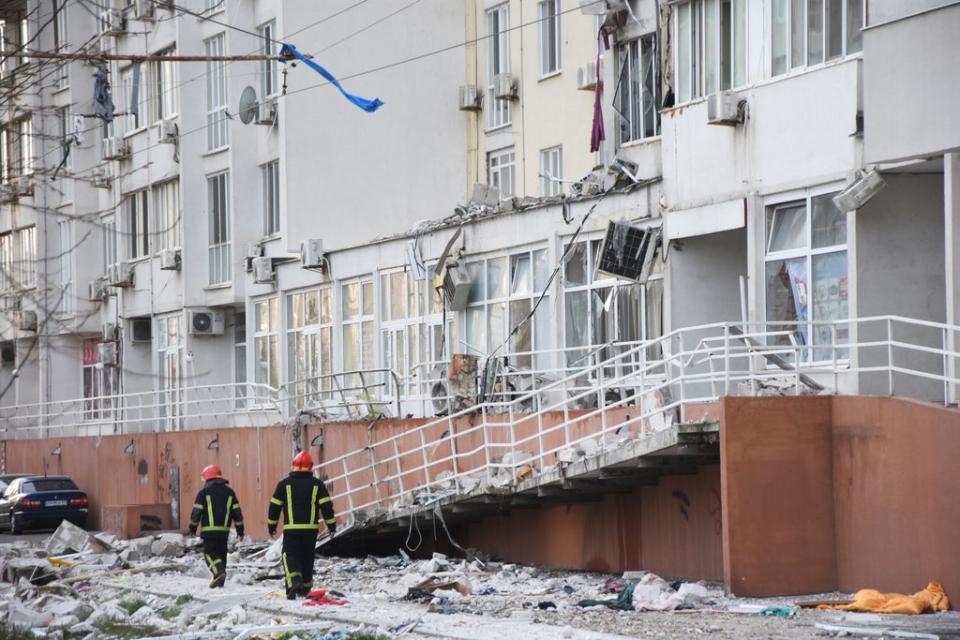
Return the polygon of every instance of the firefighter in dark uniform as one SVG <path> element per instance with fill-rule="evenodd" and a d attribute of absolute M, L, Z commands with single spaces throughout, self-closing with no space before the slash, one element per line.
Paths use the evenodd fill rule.
<path fill-rule="evenodd" d="M 316 543 L 321 518 L 332 536 L 336 533 L 336 522 L 331 499 L 323 482 L 312 474 L 313 461 L 308 452 L 302 451 L 294 457 L 290 474 L 279 482 L 271 499 L 268 512 L 268 530 L 271 536 L 275 535 L 281 513 L 284 517 L 282 551 L 282 566 L 284 570 L 287 599 L 293 599 L 306 595 L 312 588 L 312 578 Z"/>
<path fill-rule="evenodd" d="M 235 526 L 238 537 L 244 537 L 244 525 L 242 513 L 237 496 L 222 475 L 221 469 L 214 464 L 203 469 L 201 476 L 206 482 L 196 496 L 189 525 L 190 535 L 195 535 L 199 525 L 201 531 L 200 536 L 203 543 L 204 557 L 213 576 L 209 588 L 223 587 L 226 579 L 227 545 L 231 523 Z"/>

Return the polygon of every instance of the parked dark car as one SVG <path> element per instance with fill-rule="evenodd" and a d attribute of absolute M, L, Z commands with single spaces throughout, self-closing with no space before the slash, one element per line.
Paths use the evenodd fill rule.
<path fill-rule="evenodd" d="M 86 494 L 67 476 L 26 476 L 13 479 L 0 497 L 0 526 L 7 527 L 12 534 L 18 534 L 29 528 L 56 528 L 64 519 L 83 528 L 86 524 L 89 504 Z"/>

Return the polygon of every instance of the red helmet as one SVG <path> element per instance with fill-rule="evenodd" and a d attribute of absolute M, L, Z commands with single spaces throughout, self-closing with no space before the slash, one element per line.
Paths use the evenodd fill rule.
<path fill-rule="evenodd" d="M 222 478 L 222 472 L 219 466 L 215 465 L 210 465 L 202 469 L 201 476 L 204 480 L 208 481 L 215 478 Z"/>
<path fill-rule="evenodd" d="M 293 470 L 298 471 L 312 471 L 313 463 L 312 457 L 310 455 L 307 451 L 302 451 L 293 458 L 292 465 Z"/>

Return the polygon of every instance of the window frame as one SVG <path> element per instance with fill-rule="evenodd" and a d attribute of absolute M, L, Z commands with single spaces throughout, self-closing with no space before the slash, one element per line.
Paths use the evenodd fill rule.
<path fill-rule="evenodd" d="M 280 333 L 280 318 L 279 295 L 274 295 L 269 297 L 253 300 L 253 346 L 254 384 L 261 384 L 276 389 L 280 387 L 282 381 L 280 347 L 279 339 Z M 266 326 L 261 326 L 261 309 L 265 309 L 266 317 Z M 265 361 L 261 356 L 261 345 L 266 345 L 263 353 L 266 357 Z"/>
<path fill-rule="evenodd" d="M 285 330 L 287 357 L 287 381 L 293 388 L 293 405 L 298 409 L 304 407 L 312 399 L 331 399 L 336 386 L 330 376 L 336 372 L 335 356 L 336 350 L 336 310 L 334 300 L 334 285 L 328 284 L 322 286 L 290 291 L 284 296 L 287 311 Z M 315 296 L 316 321 L 311 323 L 308 308 L 309 298 Z M 304 351 L 301 358 L 300 348 L 302 344 Z M 302 376 L 300 369 L 301 362 L 303 366 Z"/>
<path fill-rule="evenodd" d="M 149 218 L 149 189 L 141 189 L 124 195 L 122 206 L 125 231 L 128 238 L 127 249 L 127 258 L 131 261 L 138 261 L 149 257 L 151 253 Z"/>
<path fill-rule="evenodd" d="M 159 316 L 154 319 L 154 346 L 157 370 L 156 380 L 158 397 L 158 415 L 168 429 L 181 429 L 184 425 L 185 380 L 186 376 L 184 369 L 184 331 L 185 325 L 183 313 L 177 313 Z"/>
<path fill-rule="evenodd" d="M 262 60 L 259 67 L 261 95 L 262 99 L 272 98 L 278 96 L 280 92 L 279 82 L 280 64 L 277 59 L 271 60 Z M 276 56 L 273 43 L 276 39 L 276 20 L 272 19 L 258 26 L 257 31 L 261 39 L 261 53 L 266 56 Z"/>
<path fill-rule="evenodd" d="M 230 131 L 229 120 L 226 116 L 229 98 L 229 87 L 225 61 L 206 61 L 206 109 L 207 153 L 215 152 L 230 148 Z M 226 32 L 222 32 L 203 40 L 206 56 L 224 56 L 226 51 Z"/>
<path fill-rule="evenodd" d="M 540 178 L 540 196 L 545 197 L 558 196 L 563 194 L 563 185 L 562 181 L 563 177 L 563 149 L 562 144 L 542 149 L 539 151 L 540 166 L 539 176 Z M 548 173 L 552 178 L 547 178 Z"/>
<path fill-rule="evenodd" d="M 495 98 L 494 79 L 499 73 L 511 73 L 509 2 L 506 2 L 486 10 L 485 17 L 487 39 L 487 85 L 484 109 L 487 113 L 485 129 L 489 133 L 512 125 L 512 104 L 510 100 L 499 100 Z"/>
<path fill-rule="evenodd" d="M 57 221 L 59 245 L 59 285 L 62 297 L 57 312 L 62 316 L 71 316 L 75 311 L 75 301 L 77 297 L 75 290 L 75 280 L 76 270 L 74 256 L 75 230 L 75 221 L 71 218 L 63 218 Z"/>
<path fill-rule="evenodd" d="M 539 38 L 538 47 L 539 79 L 543 80 L 562 74 L 562 40 L 560 0 L 539 0 L 537 6 L 539 26 L 538 30 Z M 549 53 L 552 53 L 554 66 L 549 68 L 550 58 Z M 547 10 L 552 8 L 553 13 L 548 15 Z M 552 42 L 548 39 L 552 36 Z"/>
<path fill-rule="evenodd" d="M 268 237 L 278 236 L 281 232 L 280 191 L 280 176 L 279 157 L 261 165 L 261 193 L 263 236 Z"/>
<path fill-rule="evenodd" d="M 156 238 L 156 252 L 158 253 L 163 250 L 174 250 L 182 248 L 182 203 L 179 177 L 156 183 L 152 187 L 153 213 L 151 217 L 154 227 L 153 231 Z M 173 191 L 172 195 L 166 192 Z"/>
<path fill-rule="evenodd" d="M 487 180 L 489 185 L 495 187 L 499 190 L 501 199 L 505 199 L 516 195 L 516 151 L 514 146 L 511 146 L 487 152 Z M 510 187 L 509 191 L 503 188 L 503 171 L 509 171 Z M 509 155 L 509 161 L 503 160 Z M 496 167 L 493 166 L 496 161 Z M 496 175 L 497 179 L 493 180 Z"/>
<path fill-rule="evenodd" d="M 175 62 L 157 60 L 150 63 L 148 76 L 149 86 L 149 107 L 148 121 L 152 125 L 176 118 L 179 110 L 178 71 Z M 171 56 L 176 54 L 176 45 L 171 45 L 156 52 L 156 56 Z"/>
<path fill-rule="evenodd" d="M 208 285 L 213 286 L 230 284 L 232 279 L 232 233 L 230 177 L 230 170 L 225 170 L 206 175 L 208 214 Z"/>
<path fill-rule="evenodd" d="M 617 130 L 619 146 L 622 146 L 655 138 L 660 137 L 660 84 L 659 53 L 656 33 L 649 33 L 619 44 L 616 49 L 617 71 L 617 81 L 613 104 L 618 122 Z M 644 53 L 644 41 L 649 41 L 651 49 L 653 74 L 653 94 L 650 98 L 653 116 L 653 130 L 648 134 L 646 129 L 644 96 L 648 93 L 643 81 Z M 635 135 L 632 118 L 624 117 L 623 104 L 618 104 L 618 99 L 623 101 L 632 112 L 635 105 L 639 124 L 639 135 Z M 634 104 L 633 73 L 634 68 L 637 73 L 635 86 L 639 88 L 639 102 Z M 624 123 L 629 123 L 630 135 L 624 139 Z"/>
<path fill-rule="evenodd" d="M 736 90 L 747 85 L 749 81 L 749 21 L 747 0 L 685 0 L 676 6 L 672 23 L 674 46 L 673 61 L 676 79 L 675 96 L 677 105 L 693 102 L 722 91 Z M 689 25 L 689 41 L 684 44 L 686 33 L 682 33 L 684 14 Z M 724 85 L 723 69 L 729 57 L 729 77 Z M 710 87 L 708 67 L 712 68 L 715 84 Z M 724 5 L 730 6 L 729 19 L 724 21 Z M 708 21 L 711 16 L 710 7 L 715 7 L 712 24 Z M 725 38 L 725 25 L 729 25 L 730 32 L 729 37 Z M 737 37 L 742 29 L 743 37 L 739 42 Z M 739 21 L 741 30 L 736 29 Z M 729 42 L 729 50 L 724 44 Z M 684 80 L 689 80 L 685 88 Z"/>
<path fill-rule="evenodd" d="M 377 303 L 374 278 L 372 274 L 343 280 L 339 284 L 339 311 L 341 342 L 340 346 L 341 364 L 340 368 L 343 373 L 350 371 L 372 369 L 376 367 L 377 359 L 377 322 L 376 309 Z M 358 365 L 356 369 L 348 368 L 347 348 L 351 343 L 347 335 L 348 331 L 357 326 L 358 348 L 356 358 Z M 346 289 L 353 286 L 358 287 L 358 315 L 348 316 L 346 312 L 347 297 Z M 358 375 L 345 376 L 341 384 L 345 387 L 356 387 L 360 381 Z M 369 353 L 364 344 L 364 330 L 369 328 Z M 367 303 L 369 294 L 369 308 Z"/>
<path fill-rule="evenodd" d="M 772 0 L 770 16 L 770 51 L 769 66 L 771 78 L 777 78 L 839 62 L 862 54 L 862 30 L 866 25 L 866 0 Z M 832 56 L 829 47 L 829 6 L 831 2 L 840 2 L 840 22 L 839 26 L 840 52 Z M 811 56 L 812 35 L 818 32 L 811 30 L 811 7 L 819 4 L 819 59 Z M 782 70 L 778 70 L 776 56 L 777 34 L 781 36 L 784 49 Z M 849 22 L 857 14 L 851 15 L 851 7 L 859 7 L 860 29 L 851 32 Z M 794 33 L 793 22 L 798 17 L 802 17 L 803 21 L 799 34 Z M 795 43 L 803 47 L 798 56 L 794 49 Z M 782 24 L 778 24 L 778 16 L 782 16 Z"/>
<path fill-rule="evenodd" d="M 111 412 L 116 405 L 114 396 L 119 393 L 119 367 L 99 366 L 98 346 L 106 341 L 99 337 L 83 339 L 80 362 L 83 405 L 82 420 L 87 421 L 98 421 L 109 417 Z"/>
<path fill-rule="evenodd" d="M 53 25 L 54 33 L 54 49 L 61 52 L 69 49 L 68 35 L 69 31 L 68 27 L 67 12 L 68 0 L 52 0 L 55 17 Z M 69 74 L 69 61 L 60 61 L 57 68 L 56 77 L 56 86 L 57 90 L 62 90 L 70 87 Z"/>

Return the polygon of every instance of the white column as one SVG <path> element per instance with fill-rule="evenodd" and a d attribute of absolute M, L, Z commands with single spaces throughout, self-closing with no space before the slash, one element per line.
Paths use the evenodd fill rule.
<path fill-rule="evenodd" d="M 945 245 L 946 320 L 948 325 L 953 326 L 960 324 L 960 153 L 946 153 L 944 157 L 944 199 Z M 960 331 L 951 331 L 949 333 L 949 343 L 954 352 L 960 351 Z M 950 358 L 949 374 L 955 379 L 960 377 L 960 359 Z M 956 403 L 960 394 L 957 384 L 950 384 L 949 400 L 952 403 Z"/>

